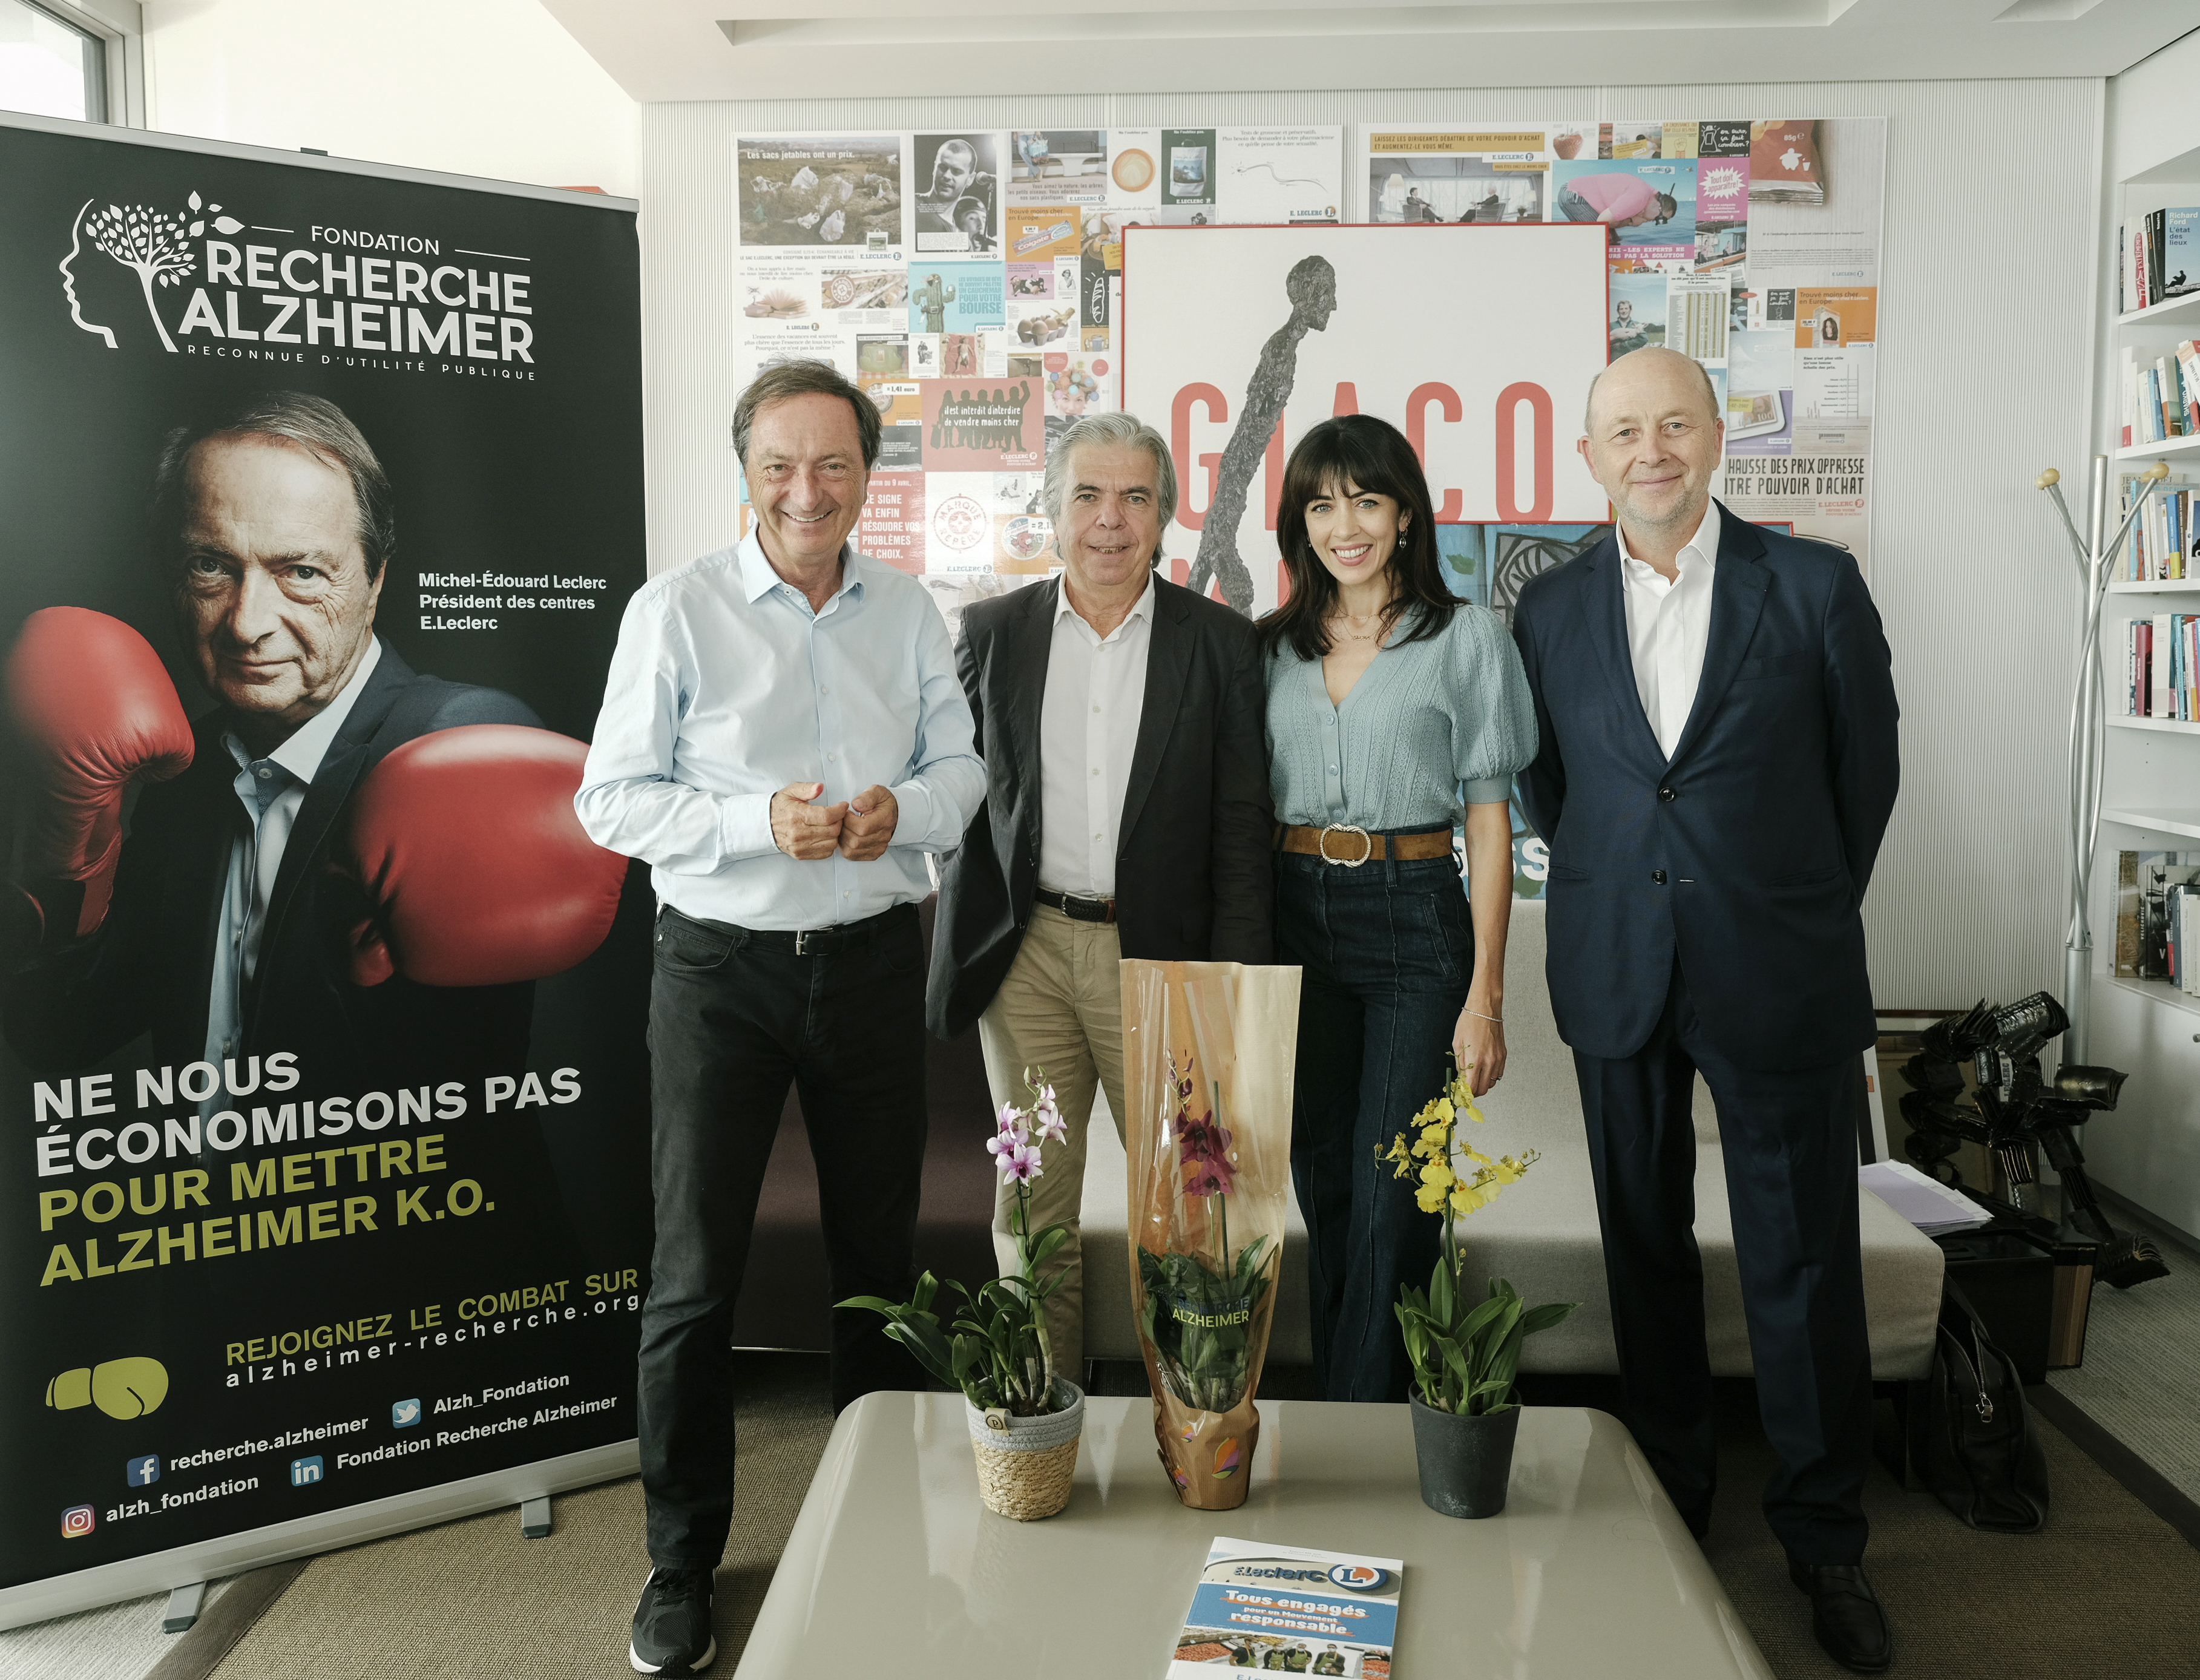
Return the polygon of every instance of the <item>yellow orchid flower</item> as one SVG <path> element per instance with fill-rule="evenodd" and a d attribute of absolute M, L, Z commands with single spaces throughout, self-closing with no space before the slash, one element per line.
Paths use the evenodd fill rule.
<path fill-rule="evenodd" d="M 1491 1193 L 1476 1186 L 1462 1183 L 1454 1187 L 1449 1197 L 1453 1212 L 1460 1215 L 1471 1214 L 1486 1204 L 1492 1197 Z"/>

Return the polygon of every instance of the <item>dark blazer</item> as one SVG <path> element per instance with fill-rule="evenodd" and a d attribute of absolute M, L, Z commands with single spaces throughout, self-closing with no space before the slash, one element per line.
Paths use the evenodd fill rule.
<path fill-rule="evenodd" d="M 1235 612 L 1157 577 L 1143 708 L 1119 830 L 1115 899 L 1124 957 L 1267 963 L 1273 960 L 1273 815 L 1264 729 L 1266 687 L 1257 632 Z M 1040 721 L 1060 581 L 1053 578 L 965 610 L 957 660 L 987 770 L 987 797 L 945 864 L 927 993 L 927 1024 L 942 1038 L 959 1034 L 984 1011 L 1011 966 L 1033 909 L 1040 845 Z"/>
<path fill-rule="evenodd" d="M 540 724 L 527 705 L 501 691 L 418 676 L 388 643 L 307 793 L 283 854 L 253 978 L 243 999 L 242 1058 L 286 1050 L 298 1054 L 306 1090 L 334 1093 L 516 1069 L 526 1053 L 533 986 L 431 989 L 398 977 L 366 989 L 350 981 L 348 929 L 360 911 L 355 887 L 330 868 L 344 806 L 367 772 L 402 742 L 438 729 L 473 723 Z M 195 758 L 183 775 L 143 789 L 133 812 L 108 914 L 98 929 L 8 978 L 4 995 L 5 1036 L 25 1061 L 41 1072 L 86 1066 L 150 1031 L 155 1062 L 181 1066 L 203 1058 L 214 946 L 231 841 L 245 822 L 233 785 L 237 767 L 221 741 L 231 716 L 219 708 L 194 723 Z"/>
<path fill-rule="evenodd" d="M 1676 955 L 1706 1036 L 1740 1065 L 1771 1072 L 1825 1065 L 1875 1042 L 1859 907 L 1899 787 L 1898 708 L 1881 620 L 1853 559 L 1833 546 L 1787 537 L 1741 521 L 1723 508 L 1707 646 L 1699 694 L 1669 763 L 1639 701 L 1626 630 L 1621 564 L 1613 537 L 1524 586 L 1513 628 L 1536 702 L 1540 752 L 1518 781 L 1524 812 L 1549 847 L 1548 974 L 1559 1033 L 1576 1051 L 1606 1059 L 1629 1057 L 1647 1041 L 1666 1002 Z"/>

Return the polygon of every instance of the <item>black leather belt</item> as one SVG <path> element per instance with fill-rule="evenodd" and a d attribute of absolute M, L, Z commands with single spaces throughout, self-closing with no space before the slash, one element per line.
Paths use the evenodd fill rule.
<path fill-rule="evenodd" d="M 906 922 L 916 920 L 917 913 L 915 904 L 903 903 L 869 918 L 820 929 L 794 931 L 753 929 L 705 918 L 690 916 L 667 904 L 662 912 L 716 933 L 736 939 L 746 948 L 794 956 L 829 955 L 857 948 Z"/>
<path fill-rule="evenodd" d="M 1039 888 L 1034 894 L 1037 902 L 1058 910 L 1071 919 L 1089 922 L 1112 923 L 1116 920 L 1115 900 L 1111 898 L 1083 897 Z"/>

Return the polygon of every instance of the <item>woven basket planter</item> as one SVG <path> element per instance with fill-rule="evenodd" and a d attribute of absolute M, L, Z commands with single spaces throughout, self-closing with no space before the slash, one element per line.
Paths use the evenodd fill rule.
<path fill-rule="evenodd" d="M 1057 1378 L 1055 1387 L 1056 1411 L 1029 1419 L 987 1412 L 965 1403 L 981 1497 L 987 1509 L 1015 1520 L 1035 1520 L 1055 1515 L 1068 1503 L 1085 1415 L 1085 1394 L 1076 1384 Z"/>

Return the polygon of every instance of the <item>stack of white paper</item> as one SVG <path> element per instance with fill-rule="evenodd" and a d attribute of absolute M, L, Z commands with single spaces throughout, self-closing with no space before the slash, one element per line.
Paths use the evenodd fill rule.
<path fill-rule="evenodd" d="M 1883 1162 L 1858 1167 L 1858 1184 L 1875 1195 L 1892 1209 L 1928 1236 L 1975 1228 L 1990 1222 L 1992 1214 L 1959 1191 L 1942 1185 L 1907 1162 Z"/>

